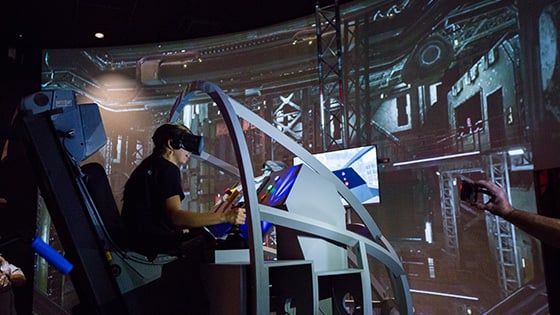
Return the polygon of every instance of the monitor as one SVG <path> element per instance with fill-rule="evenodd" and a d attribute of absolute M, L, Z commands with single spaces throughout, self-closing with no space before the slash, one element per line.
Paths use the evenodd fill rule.
<path fill-rule="evenodd" d="M 377 162 L 377 149 L 375 145 L 369 145 L 360 147 L 345 149 L 314 154 L 313 155 L 329 169 L 346 185 L 362 204 L 380 203 L 379 190 L 379 182 Z M 303 163 L 299 157 L 295 157 L 293 161 L 294 165 Z"/>

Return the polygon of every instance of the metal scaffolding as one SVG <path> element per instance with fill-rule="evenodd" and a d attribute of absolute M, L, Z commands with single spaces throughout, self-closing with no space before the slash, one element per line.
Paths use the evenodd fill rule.
<path fill-rule="evenodd" d="M 370 96 L 370 67 L 371 59 L 368 57 L 370 52 L 369 31 L 371 23 L 369 23 L 368 16 L 362 15 L 351 21 L 344 21 L 344 35 L 343 42 L 345 54 L 351 58 L 345 59 L 344 69 L 348 93 L 352 93 L 353 97 L 347 98 L 348 117 L 347 122 L 349 134 L 349 141 L 351 145 L 361 145 L 371 143 L 372 137 L 372 128 L 369 128 L 374 110 Z M 350 100 L 353 100 L 353 105 Z"/>
<path fill-rule="evenodd" d="M 320 112 L 321 116 L 320 123 L 322 146 L 324 152 L 348 147 L 349 138 L 348 123 L 348 110 L 346 107 L 344 79 L 342 60 L 342 47 L 340 15 L 338 1 L 335 1 L 334 5 L 328 6 L 324 8 L 320 8 L 318 3 L 316 6 L 316 27 L 318 66 L 319 80 Z"/>
<path fill-rule="evenodd" d="M 497 216 L 487 214 L 487 219 L 488 227 L 496 239 L 495 254 L 499 261 L 498 268 L 498 276 L 505 296 L 509 295 L 521 286 L 521 272 L 519 262 L 519 256 L 516 237 L 516 230 L 514 225 Z M 506 152 L 499 152 L 488 156 L 488 163 L 490 180 L 501 186 L 505 191 L 511 203 L 510 187 L 507 160 L 508 157 Z"/>
<path fill-rule="evenodd" d="M 456 206 L 455 195 L 456 195 L 454 181 L 456 172 L 452 171 L 441 172 L 439 178 L 440 194 L 441 198 L 442 221 L 444 233 L 444 242 L 445 240 L 444 248 L 447 253 L 454 256 L 458 256 L 459 252 L 459 242 L 457 230 Z"/>

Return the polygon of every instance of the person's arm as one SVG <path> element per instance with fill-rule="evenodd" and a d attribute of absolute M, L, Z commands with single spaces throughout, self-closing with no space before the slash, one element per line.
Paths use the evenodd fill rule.
<path fill-rule="evenodd" d="M 194 228 L 224 223 L 237 224 L 244 224 L 246 217 L 245 208 L 229 208 L 222 212 L 217 212 L 197 213 L 183 210 L 181 207 L 181 201 L 179 195 L 175 195 L 165 199 L 165 212 L 170 221 L 170 223 L 178 227 Z"/>
<path fill-rule="evenodd" d="M 560 248 L 560 220 L 555 218 L 545 216 L 516 209 L 512 209 L 507 215 L 502 217 L 506 220 L 517 226 L 524 231 L 553 247 Z"/>
<path fill-rule="evenodd" d="M 12 286 L 17 287 L 23 286 L 26 282 L 26 279 L 24 274 L 22 270 L 18 267 L 10 263 L 1 256 L 0 257 L 0 267 L 1 273 L 4 273 L 8 278 L 11 283 Z"/>
<path fill-rule="evenodd" d="M 560 219 L 553 218 L 513 208 L 509 202 L 505 191 L 498 185 L 489 181 L 481 180 L 474 183 L 488 190 L 488 194 L 491 196 L 489 201 L 485 203 L 479 202 L 470 204 L 480 210 L 487 210 L 493 214 L 499 216 L 518 227 L 527 233 L 551 246 L 560 247 Z"/>

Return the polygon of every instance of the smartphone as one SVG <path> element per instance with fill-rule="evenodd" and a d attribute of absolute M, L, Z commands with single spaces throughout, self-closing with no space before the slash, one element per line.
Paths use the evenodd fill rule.
<path fill-rule="evenodd" d="M 474 203 L 479 201 L 481 190 L 472 180 L 465 178 L 461 178 L 458 186 L 460 199 L 467 202 Z"/>

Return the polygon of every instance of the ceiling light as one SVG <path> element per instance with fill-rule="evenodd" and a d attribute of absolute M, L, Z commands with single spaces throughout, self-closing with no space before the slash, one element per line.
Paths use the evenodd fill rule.
<path fill-rule="evenodd" d="M 479 154 L 480 154 L 480 151 L 473 151 L 471 152 L 467 152 L 461 153 L 442 156 L 413 160 L 409 161 L 399 162 L 393 163 L 394 167 L 413 164 L 418 163 L 435 161 L 454 158 L 463 157 Z"/>
<path fill-rule="evenodd" d="M 93 35 L 98 39 L 100 39 L 104 38 L 104 34 L 101 32 L 97 32 Z"/>

